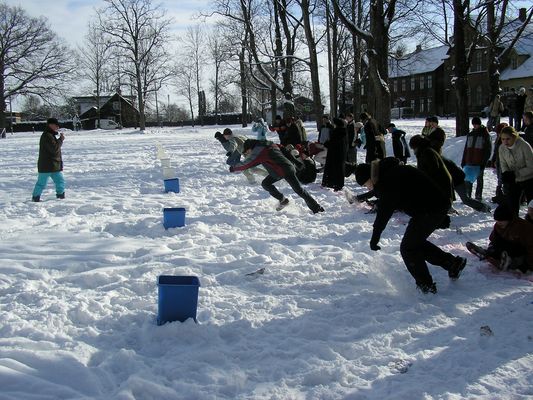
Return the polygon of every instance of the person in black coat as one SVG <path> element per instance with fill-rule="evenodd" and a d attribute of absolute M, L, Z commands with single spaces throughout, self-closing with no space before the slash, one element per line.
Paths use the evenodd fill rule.
<path fill-rule="evenodd" d="M 404 130 L 397 129 L 394 123 L 390 123 L 387 127 L 387 129 L 391 134 L 392 138 L 392 142 L 394 157 L 398 158 L 402 162 L 405 164 L 407 163 L 407 160 L 410 156 L 409 147 L 405 139 L 406 133 Z"/>
<path fill-rule="evenodd" d="M 533 112 L 529 111 L 523 114 L 523 124 L 522 129 L 523 133 L 519 135 L 533 147 Z"/>
<path fill-rule="evenodd" d="M 439 126 L 439 122 L 437 116 L 431 116 L 426 119 L 429 121 L 430 131 L 427 137 L 429 139 L 431 147 L 440 154 L 442 154 L 442 148 L 446 139 L 446 135 L 443 129 Z"/>
<path fill-rule="evenodd" d="M 290 145 L 295 146 L 301 144 L 302 140 L 300 131 L 295 123 L 293 118 L 291 117 L 287 119 L 287 123 L 286 124 L 287 128 L 285 138 L 283 143 L 280 144 L 285 145 L 283 146 Z"/>
<path fill-rule="evenodd" d="M 35 185 L 32 195 L 32 201 L 36 202 L 40 202 L 40 197 L 47 184 L 49 178 L 52 178 L 56 189 L 56 197 L 60 199 L 65 199 L 65 181 L 62 173 L 63 165 L 61 148 L 65 138 L 63 133 L 59 131 L 59 121 L 55 118 L 49 118 L 47 121 L 47 126 L 40 138 L 38 164 L 38 179 Z"/>
<path fill-rule="evenodd" d="M 322 186 L 332 188 L 336 191 L 338 191 L 342 189 L 344 185 L 345 173 L 345 161 L 347 145 L 347 132 L 344 120 L 338 118 L 333 119 L 334 124 L 334 128 L 330 133 L 330 139 L 324 144 L 328 150 L 323 175 Z"/>
<path fill-rule="evenodd" d="M 324 210 L 317 202 L 302 186 L 296 175 L 296 169 L 292 162 L 283 155 L 278 145 L 271 142 L 249 139 L 244 142 L 243 148 L 246 161 L 235 166 L 230 166 L 230 172 L 244 171 L 257 165 L 262 164 L 269 174 L 261 183 L 262 187 L 273 197 L 279 200 L 278 211 L 287 205 L 289 201 L 273 184 L 283 178 L 299 196 L 304 200 L 306 204 L 313 213 L 323 212 Z"/>
<path fill-rule="evenodd" d="M 448 276 L 453 280 L 458 279 L 466 264 L 466 259 L 446 252 L 427 240 L 430 235 L 437 229 L 450 224 L 447 212 L 451 205 L 450 198 L 444 194 L 426 174 L 413 166 L 403 165 L 395 158 L 389 157 L 380 161 L 376 160 L 371 164 L 360 164 L 356 170 L 356 180 L 360 186 L 364 186 L 373 191 L 378 199 L 378 206 L 369 247 L 375 251 L 380 250 L 379 241 L 384 230 L 393 214 L 397 210 L 402 211 L 411 217 L 401 242 L 400 251 L 406 267 L 415 280 L 417 287 L 424 293 L 436 293 L 437 289 L 427 266 L 426 262 L 439 266 L 448 271 Z"/>
<path fill-rule="evenodd" d="M 386 155 L 385 145 L 383 136 L 385 133 L 384 129 L 379 124 L 376 120 L 371 117 L 368 113 L 364 112 L 360 116 L 361 121 L 364 125 L 363 129 L 365 137 L 366 142 L 365 147 L 367 151 L 365 160 L 367 164 L 376 159 L 383 159 Z"/>

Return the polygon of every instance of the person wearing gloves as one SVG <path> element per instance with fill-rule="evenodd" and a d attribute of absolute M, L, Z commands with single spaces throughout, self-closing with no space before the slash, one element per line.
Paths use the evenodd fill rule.
<path fill-rule="evenodd" d="M 33 190 L 32 197 L 32 202 L 40 202 L 40 197 L 46 186 L 49 178 L 53 180 L 56 190 L 56 198 L 61 199 L 65 199 L 65 181 L 62 173 L 63 167 L 62 154 L 61 149 L 65 138 L 63 133 L 59 131 L 59 121 L 55 118 L 48 118 L 47 125 L 40 139 L 39 147 L 38 166 L 38 179 Z"/>
<path fill-rule="evenodd" d="M 423 293 L 437 293 L 437 288 L 427 266 L 426 262 L 439 266 L 446 270 L 450 279 L 454 280 L 458 279 L 466 265 L 466 259 L 444 251 L 432 243 L 428 241 L 428 237 L 438 228 L 444 228 L 449 226 L 449 219 L 446 214 L 451 205 L 451 200 L 425 173 L 410 165 L 402 165 L 395 157 L 388 157 L 382 160 L 376 160 L 371 163 L 360 164 L 357 168 L 355 173 L 357 183 L 373 191 L 378 200 L 378 205 L 369 247 L 375 251 L 380 251 L 379 241 L 384 230 L 393 214 L 397 210 L 404 212 L 411 217 L 401 242 L 400 249 L 401 255 L 408 270 L 413 277 L 419 290 Z"/>
<path fill-rule="evenodd" d="M 232 166 L 237 165 L 241 160 L 241 156 L 244 152 L 243 147 L 244 142 L 247 140 L 247 137 L 233 135 L 232 130 L 227 127 L 222 133 L 218 132 L 215 133 L 215 137 L 221 144 L 227 152 L 226 155 L 227 157 L 226 164 Z M 261 168 L 254 168 L 244 172 L 244 174 L 250 184 L 256 183 L 254 174 L 265 176 L 268 175 L 266 171 Z"/>
<path fill-rule="evenodd" d="M 283 178 L 299 196 L 303 199 L 310 210 L 314 213 L 324 212 L 324 210 L 317 202 L 302 186 L 296 175 L 296 170 L 294 164 L 284 156 L 278 145 L 271 142 L 265 142 L 249 139 L 245 141 L 243 146 L 244 154 L 247 158 L 244 162 L 230 167 L 230 172 L 244 171 L 260 164 L 264 166 L 269 175 L 262 181 L 261 185 L 270 195 L 278 200 L 279 204 L 276 209 L 279 211 L 288 205 L 289 201 L 273 184 Z"/>
<path fill-rule="evenodd" d="M 533 149 L 526 141 L 519 136 L 517 131 L 511 126 L 504 127 L 500 133 L 501 143 L 499 150 L 499 158 L 502 177 L 503 190 L 506 200 L 507 205 L 514 215 L 518 216 L 521 201 L 522 193 L 524 193 L 528 202 L 533 200 Z"/>

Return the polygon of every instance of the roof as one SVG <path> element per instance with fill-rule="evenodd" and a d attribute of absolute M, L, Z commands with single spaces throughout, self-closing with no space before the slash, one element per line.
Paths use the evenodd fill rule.
<path fill-rule="evenodd" d="M 448 46 L 444 45 L 438 47 L 422 50 L 408 54 L 400 59 L 391 59 L 389 62 L 389 77 L 394 78 L 420 74 L 435 71 L 443 62 L 443 60 L 447 58 Z"/>
<path fill-rule="evenodd" d="M 516 69 L 512 69 L 511 64 L 501 72 L 500 80 L 505 80 L 522 78 L 533 77 L 533 24 L 530 23 L 523 32 L 521 36 L 514 46 L 514 49 L 518 55 L 525 55 L 529 56 L 526 61 L 519 65 Z M 519 22 L 513 21 L 510 26 L 518 27 Z"/>

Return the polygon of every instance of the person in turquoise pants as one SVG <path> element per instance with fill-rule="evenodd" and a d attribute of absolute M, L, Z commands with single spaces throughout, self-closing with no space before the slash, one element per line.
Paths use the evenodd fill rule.
<path fill-rule="evenodd" d="M 38 165 L 38 179 L 32 194 L 32 201 L 36 202 L 40 202 L 40 197 L 47 184 L 49 178 L 51 178 L 55 184 L 57 199 L 65 199 L 65 181 L 62 173 L 63 167 L 62 155 L 61 150 L 64 139 L 64 134 L 59 131 L 59 121 L 55 118 L 48 118 L 47 125 L 40 139 Z"/>

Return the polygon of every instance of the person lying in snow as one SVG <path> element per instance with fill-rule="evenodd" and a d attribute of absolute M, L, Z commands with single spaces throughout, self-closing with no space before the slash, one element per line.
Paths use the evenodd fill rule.
<path fill-rule="evenodd" d="M 506 205 L 499 205 L 494 212 L 495 225 L 489 237 L 489 246 L 484 252 L 485 256 L 500 261 L 498 268 L 504 270 L 515 269 L 525 273 L 529 271 L 533 271 L 533 225 L 521 218 L 514 216 L 514 214 Z"/>
<path fill-rule="evenodd" d="M 411 217 L 401 242 L 400 251 L 406 267 L 415 280 L 417 287 L 424 293 L 437 293 L 437 288 L 425 262 L 440 266 L 447 271 L 450 279 L 457 280 L 466 265 L 466 259 L 446 252 L 430 242 L 426 239 L 437 229 L 447 227 L 449 220 L 447 213 L 451 205 L 451 200 L 425 173 L 410 165 L 401 165 L 399 160 L 393 157 L 388 157 L 382 160 L 376 160 L 371 163 L 360 164 L 356 170 L 356 180 L 359 185 L 364 186 L 373 191 L 378 199 L 378 206 L 369 248 L 375 251 L 380 250 L 379 242 L 381 235 L 393 213 L 397 210 L 402 211 Z"/>
<path fill-rule="evenodd" d="M 262 164 L 269 174 L 261 183 L 262 187 L 273 197 L 280 201 L 277 210 L 281 210 L 290 202 L 274 185 L 274 183 L 284 178 L 294 191 L 297 194 L 305 201 L 310 210 L 314 213 L 324 212 L 324 210 L 317 202 L 302 186 L 296 175 L 296 169 L 293 163 L 284 156 L 278 145 L 271 142 L 249 139 L 244 142 L 243 147 L 244 154 L 247 158 L 244 162 L 230 167 L 230 172 L 244 171 L 257 165 Z"/>
<path fill-rule="evenodd" d="M 231 166 L 238 164 L 241 160 L 241 156 L 243 153 L 243 144 L 248 139 L 244 136 L 234 136 L 230 128 L 225 128 L 223 133 L 217 132 L 215 133 L 215 137 L 221 144 L 227 152 L 226 154 L 227 158 L 226 163 Z M 252 184 L 256 183 L 254 174 L 263 176 L 267 176 L 268 174 L 264 169 L 257 167 L 244 172 L 245 177 L 247 178 L 248 182 Z"/>

